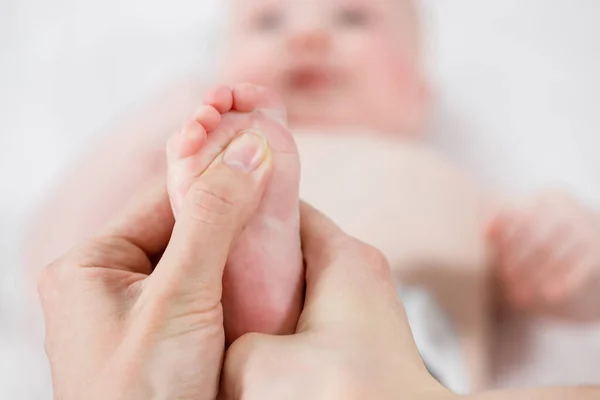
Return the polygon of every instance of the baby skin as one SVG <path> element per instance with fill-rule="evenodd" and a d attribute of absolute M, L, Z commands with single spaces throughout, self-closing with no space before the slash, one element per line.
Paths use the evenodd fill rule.
<path fill-rule="evenodd" d="M 175 217 L 187 193 L 195 179 L 202 174 L 230 142 L 240 134 L 253 136 L 268 145 L 274 165 L 274 170 L 257 213 L 246 227 L 232 250 L 225 269 L 223 285 L 223 296 L 224 324 L 227 343 L 231 343 L 246 333 L 255 332 L 274 334 L 293 334 L 303 304 L 304 284 L 304 272 L 299 233 L 299 194 L 300 168 L 298 152 L 290 132 L 285 126 L 285 108 L 277 95 L 266 89 L 249 84 L 242 84 L 234 87 L 220 86 L 208 92 L 204 104 L 184 126 L 167 144 L 167 170 L 168 188 Z M 254 162 L 262 161 L 252 159 L 254 153 L 248 153 L 247 157 Z"/>
<path fill-rule="evenodd" d="M 598 281 L 600 277 L 600 216 L 585 207 L 569 195 L 558 193 L 547 193 L 537 197 L 521 205 L 504 207 L 491 222 L 489 226 L 489 238 L 494 243 L 498 254 L 497 275 L 502 294 L 507 303 L 519 309 L 580 319 L 600 319 L 600 313 L 597 308 Z"/>

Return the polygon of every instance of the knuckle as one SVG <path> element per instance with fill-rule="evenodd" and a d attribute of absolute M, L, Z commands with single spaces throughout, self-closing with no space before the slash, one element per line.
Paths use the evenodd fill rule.
<path fill-rule="evenodd" d="M 42 300 L 47 298 L 51 294 L 63 291 L 63 288 L 68 288 L 72 286 L 74 281 L 78 280 L 83 269 L 77 267 L 94 266 L 100 252 L 103 251 L 103 246 L 99 246 L 96 241 L 92 240 L 86 244 L 74 249 L 63 257 L 51 263 L 42 269 L 37 279 L 37 290 Z"/>
<path fill-rule="evenodd" d="M 358 239 L 350 238 L 350 242 L 346 247 L 353 250 L 347 255 L 352 259 L 361 260 L 361 262 L 366 268 L 377 276 L 384 277 L 388 277 L 390 273 L 390 267 L 388 259 L 383 252 L 376 248 L 360 241 Z"/>
<path fill-rule="evenodd" d="M 169 336 L 173 336 L 193 332 L 203 332 L 204 335 L 210 335 L 218 340 L 223 332 L 222 328 L 223 324 L 223 313 L 221 303 L 209 307 L 202 305 L 191 311 L 186 310 L 185 307 L 180 310 L 180 314 L 174 314 L 170 316 L 170 322 L 168 332 L 164 332 Z M 161 310 L 159 310 L 154 320 L 161 319 Z"/>
<path fill-rule="evenodd" d="M 383 252 L 376 248 L 370 245 L 356 241 L 358 242 L 356 245 L 360 252 L 362 256 L 361 258 L 370 264 L 377 265 L 387 265 L 388 263 L 387 259 Z"/>
<path fill-rule="evenodd" d="M 367 254 L 367 258 L 371 264 L 369 264 L 372 272 L 373 272 L 378 276 L 387 277 L 391 272 L 389 263 L 385 255 L 380 251 L 374 248 L 370 248 Z"/>
<path fill-rule="evenodd" d="M 371 270 L 375 275 L 379 277 L 387 278 L 391 275 L 391 270 L 390 265 L 386 257 L 380 252 L 373 255 L 373 260 L 370 265 L 371 265 Z"/>
<path fill-rule="evenodd" d="M 205 184 L 198 184 L 193 187 L 191 191 L 192 210 L 192 217 L 202 223 L 213 225 L 221 225 L 229 221 L 236 208 L 237 201 L 234 198 L 232 189 L 224 185 L 215 185 L 209 186 Z"/>
<path fill-rule="evenodd" d="M 76 269 L 68 267 L 68 259 L 57 261 L 49 265 L 40 272 L 37 281 L 37 290 L 41 301 L 44 302 L 50 299 L 50 297 L 54 297 L 58 294 L 64 293 L 64 289 L 71 287 L 75 278 L 74 273 Z"/>

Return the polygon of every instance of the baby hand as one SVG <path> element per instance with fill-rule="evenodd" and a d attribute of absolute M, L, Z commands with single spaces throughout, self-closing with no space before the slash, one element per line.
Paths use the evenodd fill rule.
<path fill-rule="evenodd" d="M 536 198 L 529 204 L 502 210 L 491 223 L 489 231 L 490 237 L 498 252 L 499 259 L 498 273 L 505 296 L 513 305 L 522 308 L 527 308 L 538 305 L 558 305 L 570 300 L 589 286 L 600 269 L 600 218 L 568 195 L 546 194 Z"/>

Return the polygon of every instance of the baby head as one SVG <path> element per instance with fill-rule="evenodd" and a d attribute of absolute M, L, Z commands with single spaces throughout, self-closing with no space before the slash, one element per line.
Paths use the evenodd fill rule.
<path fill-rule="evenodd" d="M 282 96 L 288 108 L 289 123 L 293 127 L 332 127 L 357 126 L 389 132 L 412 134 L 419 131 L 427 110 L 427 90 L 420 67 L 419 28 L 416 10 L 412 0 L 234 0 L 234 14 L 229 47 L 223 68 L 224 78 L 228 83 L 251 82 L 272 88 Z"/>

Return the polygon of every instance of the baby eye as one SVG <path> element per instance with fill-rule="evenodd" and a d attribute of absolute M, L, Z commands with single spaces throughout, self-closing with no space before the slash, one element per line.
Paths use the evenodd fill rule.
<path fill-rule="evenodd" d="M 282 27 L 283 23 L 283 16 L 281 12 L 273 10 L 265 12 L 256 16 L 253 22 L 253 25 L 256 30 L 262 32 L 273 32 L 278 30 Z"/>
<path fill-rule="evenodd" d="M 344 27 L 355 28 L 368 26 L 371 22 L 372 19 L 371 16 L 367 10 L 360 8 L 348 8 L 340 10 L 337 16 L 337 22 Z"/>

